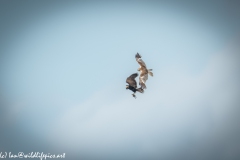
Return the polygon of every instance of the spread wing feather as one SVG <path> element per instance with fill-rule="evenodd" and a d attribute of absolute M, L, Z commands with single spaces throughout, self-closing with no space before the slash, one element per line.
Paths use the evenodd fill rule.
<path fill-rule="evenodd" d="M 145 63 L 141 58 L 140 54 L 138 52 L 135 56 L 137 62 L 139 63 L 140 67 L 146 67 L 147 68 Z"/>
<path fill-rule="evenodd" d="M 138 52 L 135 56 L 136 60 L 138 58 L 141 58 L 141 56 Z"/>
<path fill-rule="evenodd" d="M 135 88 L 137 88 L 137 83 L 135 79 L 138 75 L 138 73 L 134 73 L 136 74 L 133 74 L 126 79 L 126 83 L 127 83 L 131 86 Z"/>

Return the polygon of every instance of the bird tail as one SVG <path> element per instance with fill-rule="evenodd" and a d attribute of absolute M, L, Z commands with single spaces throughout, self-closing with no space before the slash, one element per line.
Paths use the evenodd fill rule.
<path fill-rule="evenodd" d="M 141 88 L 137 88 L 137 91 L 141 93 L 144 93 L 144 90 Z"/>
<path fill-rule="evenodd" d="M 148 69 L 148 74 L 151 76 L 153 76 L 153 74 L 152 71 L 151 73 L 152 69 Z"/>

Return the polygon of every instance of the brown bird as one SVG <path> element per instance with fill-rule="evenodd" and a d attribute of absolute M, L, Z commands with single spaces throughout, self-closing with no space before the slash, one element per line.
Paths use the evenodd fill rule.
<path fill-rule="evenodd" d="M 139 63 L 140 67 L 139 66 L 138 71 L 140 71 L 139 81 L 139 85 L 140 85 L 142 89 L 146 89 L 146 82 L 148 78 L 148 74 L 151 76 L 153 76 L 152 69 L 147 69 L 147 67 L 145 63 L 141 58 L 140 54 L 138 52 L 135 56 L 137 62 Z"/>
<path fill-rule="evenodd" d="M 126 85 L 126 89 L 128 89 L 134 92 L 132 95 L 135 99 L 136 97 L 135 95 L 136 91 L 137 91 L 141 93 L 144 93 L 144 90 L 141 88 L 137 88 L 137 83 L 135 79 L 138 75 L 138 73 L 134 73 L 136 74 L 133 74 L 126 79 L 126 83 L 130 84 L 128 85 Z"/>

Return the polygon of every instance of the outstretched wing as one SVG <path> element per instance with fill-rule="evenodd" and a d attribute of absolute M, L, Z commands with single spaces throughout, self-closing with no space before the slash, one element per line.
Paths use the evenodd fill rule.
<path fill-rule="evenodd" d="M 140 67 L 146 67 L 147 68 L 145 63 L 141 58 L 140 54 L 138 52 L 135 56 L 137 62 L 139 63 Z"/>
<path fill-rule="evenodd" d="M 138 73 L 134 73 L 136 74 L 133 74 L 126 79 L 126 83 L 127 83 L 131 86 L 135 88 L 137 88 L 137 84 L 135 79 L 138 75 Z"/>
<path fill-rule="evenodd" d="M 140 85 L 142 89 L 146 89 L 146 85 L 145 85 L 148 78 L 148 74 L 146 73 L 141 73 L 140 77 L 139 78 L 139 85 Z"/>

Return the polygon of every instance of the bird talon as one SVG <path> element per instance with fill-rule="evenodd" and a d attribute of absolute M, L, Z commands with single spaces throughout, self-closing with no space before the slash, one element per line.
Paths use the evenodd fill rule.
<path fill-rule="evenodd" d="M 136 100 L 136 98 L 135 94 L 132 94 L 132 95 Z"/>

